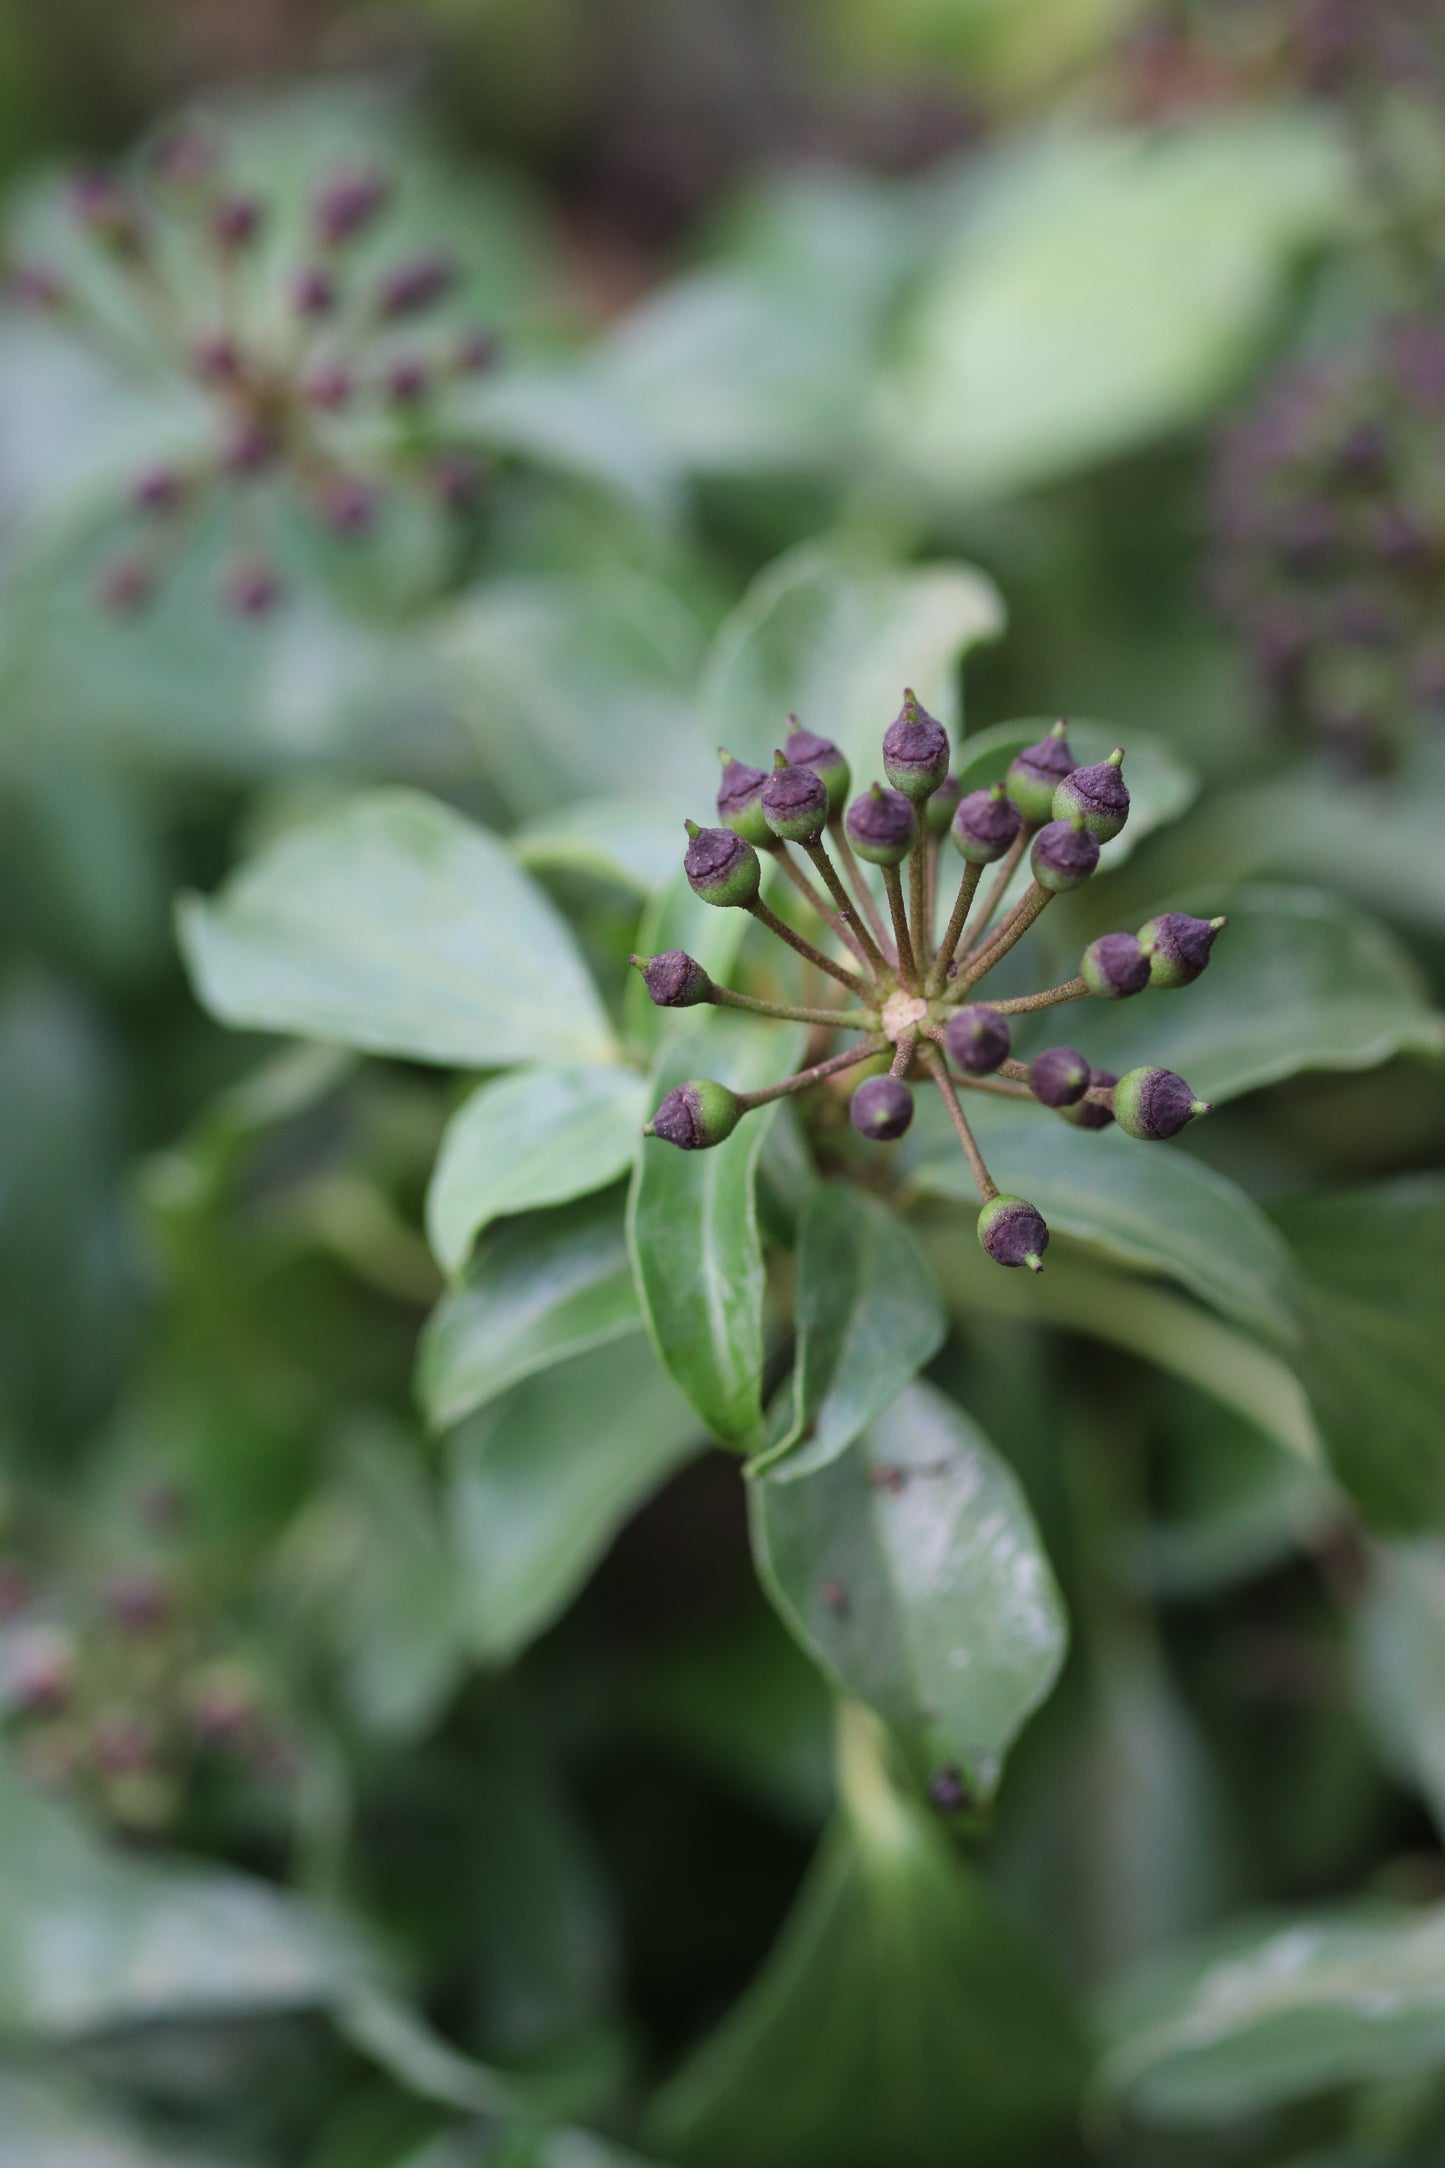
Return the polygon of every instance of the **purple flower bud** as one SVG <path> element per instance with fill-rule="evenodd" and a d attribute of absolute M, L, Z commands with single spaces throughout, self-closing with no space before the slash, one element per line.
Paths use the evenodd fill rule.
<path fill-rule="evenodd" d="M 270 566 L 260 561 L 242 561 L 230 569 L 223 584 L 223 599 L 227 607 L 239 616 L 254 620 L 264 616 L 274 609 L 282 598 L 283 590 L 278 576 Z"/>
<path fill-rule="evenodd" d="M 336 283 L 326 270 L 315 266 L 303 268 L 295 274 L 291 282 L 291 304 L 295 313 L 304 319 L 314 320 L 330 315 L 335 309 L 337 298 Z"/>
<path fill-rule="evenodd" d="M 472 510 L 479 501 L 488 472 L 485 462 L 475 453 L 455 448 L 439 454 L 432 462 L 429 473 L 430 486 L 440 503 L 451 513 L 459 515 Z"/>
<path fill-rule="evenodd" d="M 495 332 L 484 329 L 476 329 L 463 333 L 457 341 L 453 355 L 453 367 L 458 373 L 467 375 L 489 373 L 497 366 L 500 356 L 500 342 Z"/>
<path fill-rule="evenodd" d="M 390 194 L 390 180 L 378 170 L 370 169 L 340 174 L 327 183 L 318 194 L 313 207 L 313 221 L 320 240 L 328 247 L 337 247 L 352 239 L 372 223 L 384 207 Z"/>
<path fill-rule="evenodd" d="M 817 841 L 826 826 L 829 813 L 829 793 L 821 777 L 812 768 L 790 765 L 780 751 L 776 757 L 778 763 L 765 781 L 761 795 L 761 807 L 769 829 L 779 840 L 804 844 Z"/>
<path fill-rule="evenodd" d="M 1054 820 L 1080 819 L 1099 842 L 1109 841 L 1122 830 L 1128 818 L 1130 795 L 1120 772 L 1124 756 L 1122 749 L 1115 749 L 1106 761 L 1087 767 L 1077 767 L 1057 785 L 1051 808 Z"/>
<path fill-rule="evenodd" d="M 225 334 L 210 334 L 199 340 L 193 350 L 193 364 L 197 377 L 205 384 L 222 385 L 237 381 L 241 372 L 241 356 L 235 343 Z"/>
<path fill-rule="evenodd" d="M 128 1632 L 142 1634 L 155 1631 L 169 1622 L 174 1612 L 174 1592 L 156 1573 L 141 1570 L 118 1575 L 107 1586 L 104 1593 L 105 1609 L 114 1624 Z"/>
<path fill-rule="evenodd" d="M 926 1788 L 930 1804 L 940 1812 L 951 1814 L 961 1812 L 972 1804 L 971 1795 L 956 1765 L 949 1765 L 929 1775 Z"/>
<path fill-rule="evenodd" d="M 143 236 L 139 213 L 130 196 L 112 176 L 101 171 L 92 171 L 79 175 L 72 185 L 70 201 L 73 214 L 97 241 L 121 255 L 135 256 L 142 247 Z"/>
<path fill-rule="evenodd" d="M 174 468 L 158 467 L 143 471 L 131 485 L 131 499 L 136 508 L 149 514 L 165 516 L 174 513 L 182 503 L 185 492 L 185 482 L 180 472 Z"/>
<path fill-rule="evenodd" d="M 429 374 L 425 364 L 417 357 L 404 357 L 393 362 L 388 366 L 385 377 L 385 393 L 391 404 L 404 407 L 417 404 L 425 397 L 430 387 Z"/>
<path fill-rule="evenodd" d="M 213 239 L 220 248 L 228 253 L 237 252 L 249 246 L 259 234 L 263 216 L 261 204 L 252 196 L 231 195 L 221 198 L 213 208 L 210 217 L 210 229 Z"/>
<path fill-rule="evenodd" d="M 1042 825 L 1051 818 L 1054 793 L 1060 783 L 1077 765 L 1068 743 L 1066 725 L 1062 717 L 1044 738 L 1020 751 L 1010 764 L 1005 777 L 1005 787 L 1025 822 L 1032 826 Z"/>
<path fill-rule="evenodd" d="M 150 600 L 155 590 L 155 575 L 149 564 L 137 557 L 131 556 L 118 559 L 103 571 L 97 583 L 96 598 L 101 606 L 114 614 L 123 615 L 133 614 Z"/>
<path fill-rule="evenodd" d="M 920 704 L 912 690 L 906 688 L 898 717 L 889 726 L 883 738 L 883 763 L 889 784 L 915 802 L 928 798 L 948 775 L 950 755 L 948 741 L 942 725 Z"/>
<path fill-rule="evenodd" d="M 337 535 L 351 539 L 366 533 L 374 524 L 377 507 L 377 495 L 372 486 L 358 476 L 338 474 L 328 478 L 319 496 L 318 509 L 322 522 Z"/>
<path fill-rule="evenodd" d="M 703 966 L 685 952 L 673 949 L 647 959 L 634 954 L 629 960 L 641 972 L 649 995 L 655 1005 L 666 1008 L 685 1008 L 709 1002 L 713 989 L 712 981 Z"/>
<path fill-rule="evenodd" d="M 51 313 L 61 309 L 69 299 L 68 289 L 58 275 L 43 264 L 21 261 L 10 264 L 5 276 L 5 290 L 7 297 L 17 304 L 40 312 Z"/>
<path fill-rule="evenodd" d="M 279 449 L 275 434 L 271 427 L 256 415 L 242 415 L 235 418 L 229 427 L 220 455 L 222 470 L 233 477 L 243 478 L 257 475 L 273 462 Z"/>
<path fill-rule="evenodd" d="M 851 1120 L 856 1131 L 871 1142 L 890 1142 L 900 1138 L 910 1126 L 915 1111 L 912 1091 L 899 1079 L 889 1075 L 869 1077 L 853 1093 L 850 1108 Z"/>
<path fill-rule="evenodd" d="M 1102 1130 L 1113 1124 L 1114 1115 L 1110 1108 L 1081 1097 L 1077 1102 L 1063 1106 L 1058 1110 L 1064 1120 L 1077 1127 L 1088 1130 Z M 1086 1090 L 1110 1090 L 1118 1083 L 1114 1073 L 1095 1067 L 1090 1067 Z"/>
<path fill-rule="evenodd" d="M 953 817 L 952 831 L 955 843 L 965 860 L 979 864 L 992 863 L 1005 856 L 1022 827 L 1022 815 L 1001 783 L 989 788 L 979 789 L 962 798 Z"/>
<path fill-rule="evenodd" d="M 723 1142 L 736 1126 L 744 1111 L 729 1088 L 712 1079 L 690 1079 L 667 1094 L 648 1128 L 650 1134 L 685 1151 L 709 1148 Z"/>
<path fill-rule="evenodd" d="M 1150 960 L 1135 937 L 1125 933 L 1113 933 L 1099 937 L 1083 954 L 1080 970 L 1092 994 L 1107 999 L 1123 999 L 1139 993 L 1150 983 Z"/>
<path fill-rule="evenodd" d="M 784 751 L 789 763 L 812 770 L 824 784 L 828 795 L 830 821 L 843 812 L 851 779 L 849 764 L 839 747 L 832 741 L 798 725 L 794 724 L 785 742 Z"/>
<path fill-rule="evenodd" d="M 689 846 L 684 858 L 684 870 L 690 885 L 701 900 L 718 907 L 742 907 L 751 903 L 758 893 L 762 873 L 755 848 L 730 828 L 702 828 L 688 821 Z"/>
<path fill-rule="evenodd" d="M 218 162 L 216 145 L 212 136 L 203 128 L 192 122 L 184 122 L 168 128 L 156 142 L 150 155 L 150 165 L 157 178 L 175 187 L 187 189 L 195 188 L 212 177 Z"/>
<path fill-rule="evenodd" d="M 1166 1141 L 1180 1132 L 1193 1119 L 1212 1110 L 1210 1103 L 1199 1099 L 1181 1075 L 1161 1068 L 1144 1066 L 1128 1071 L 1113 1087 L 1113 1110 L 1116 1121 L 1131 1136 L 1144 1141 Z"/>
<path fill-rule="evenodd" d="M 1214 940 L 1228 920 L 1222 915 L 1208 921 L 1181 913 L 1165 913 L 1147 922 L 1139 931 L 1138 940 L 1149 964 L 1150 984 L 1165 990 L 1187 986 L 1200 976 L 1208 964 Z"/>
<path fill-rule="evenodd" d="M 959 1009 L 948 1019 L 944 1034 L 947 1051 L 955 1067 L 969 1075 L 992 1074 L 1010 1056 L 1011 1033 L 1008 1021 L 993 1008 L 985 1004 L 970 1004 Z"/>
<path fill-rule="evenodd" d="M 303 386 L 304 396 L 310 405 L 324 412 L 336 412 L 348 405 L 354 395 L 354 380 L 349 370 L 339 363 L 329 362 L 318 365 L 307 377 Z"/>
<path fill-rule="evenodd" d="M 875 783 L 870 790 L 852 801 L 845 816 L 845 830 L 859 857 L 870 863 L 896 867 L 909 853 L 917 832 L 917 815 L 912 801 L 902 793 Z"/>
<path fill-rule="evenodd" d="M 64 1706 L 71 1696 L 75 1681 L 75 1653 L 69 1636 L 50 1627 L 35 1627 L 10 1643 L 7 1665 L 9 1690 L 15 1706 L 31 1714 L 52 1714 Z"/>
<path fill-rule="evenodd" d="M 1031 849 L 1030 861 L 1034 877 L 1039 886 L 1056 893 L 1074 889 L 1088 880 L 1097 867 L 1100 845 L 1080 817 L 1072 821 L 1054 821 L 1039 830 Z"/>
<path fill-rule="evenodd" d="M 1037 1209 L 1020 1197 L 1000 1193 L 987 1202 L 979 1214 L 977 1230 L 981 1246 L 996 1263 L 1010 1268 L 1027 1267 L 1036 1273 L 1042 1270 L 1042 1257 L 1050 1238 L 1048 1226 Z"/>
<path fill-rule="evenodd" d="M 715 807 L 722 822 L 757 847 L 771 849 L 775 840 L 763 814 L 762 793 L 768 778 L 766 771 L 736 759 L 722 747 L 718 748 L 722 769 Z"/>
<path fill-rule="evenodd" d="M 382 275 L 377 287 L 375 305 L 377 313 L 383 321 L 396 321 L 424 312 L 442 299 L 455 283 L 456 269 L 450 258 L 437 251 L 398 264 Z"/>
<path fill-rule="evenodd" d="M 1031 1062 L 1029 1070 L 1029 1088 L 1042 1105 L 1055 1109 L 1070 1107 L 1081 1101 L 1090 1084 L 1091 1070 L 1086 1058 L 1072 1048 L 1057 1047 L 1044 1050 Z"/>

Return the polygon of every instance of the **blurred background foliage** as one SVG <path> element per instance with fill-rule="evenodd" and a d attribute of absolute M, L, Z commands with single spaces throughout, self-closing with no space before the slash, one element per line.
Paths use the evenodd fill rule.
<path fill-rule="evenodd" d="M 140 346 L 123 364 L 13 293 L 0 325 L 0 2153 L 5 2168 L 686 2168 L 1070 2161 L 1357 2168 L 1435 2160 L 1444 2141 L 1445 1186 L 1438 992 L 1445 958 L 1441 484 L 1445 482 L 1445 66 L 1428 0 L 1030 0 L 135 0 L 9 0 L 0 11 L 0 157 L 11 258 L 86 277 L 60 206 L 65 171 L 138 152 L 176 112 L 204 112 L 291 233 L 334 168 L 381 156 L 397 179 L 397 243 L 445 244 L 498 361 L 438 392 L 439 427 L 485 477 L 458 523 L 398 491 L 355 543 L 272 507 L 283 605 L 252 618 L 218 600 L 237 544 L 223 522 L 195 536 L 145 610 L 107 611 L 95 587 L 135 533 L 132 479 L 195 440 L 195 394 Z M 1032 1309 L 960 1266 L 962 1320 L 936 1368 L 1014 1469 L 1042 1530 L 1074 1627 L 1062 1684 L 1023 1736 L 997 1807 L 957 1827 L 890 1782 L 867 1716 L 843 1716 L 753 1580 L 741 1487 L 644 1346 L 612 1189 L 567 1208 L 565 1270 L 501 1196 L 425 1202 L 459 1090 L 423 1066 L 221 1031 L 183 977 L 171 902 L 370 784 L 421 785 L 496 829 L 571 920 L 608 1008 L 588 1029 L 652 1030 L 615 990 L 675 864 L 679 811 L 706 805 L 717 736 L 757 758 L 789 705 L 863 754 L 908 678 L 971 732 L 1064 709 L 1141 744 L 1132 853 L 1082 905 L 1090 934 L 1168 898 L 1228 897 L 1243 960 L 1192 1027 L 1232 1103 L 1136 1198 L 1062 1202 L 1055 1224 L 1114 1277 L 1053 1272 Z M 787 1229 L 798 1192 L 782 1122 L 762 1162 L 763 1216 Z M 942 1258 L 958 1208 L 923 1148 L 913 1178 Z M 1276 1028 L 1229 1038 L 1238 1002 Z"/>

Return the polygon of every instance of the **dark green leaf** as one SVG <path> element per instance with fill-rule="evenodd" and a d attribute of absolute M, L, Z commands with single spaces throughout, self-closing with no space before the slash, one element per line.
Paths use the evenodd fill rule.
<path fill-rule="evenodd" d="M 1445 1543 L 1434 1536 L 1376 1544 L 1369 1555 L 1369 1580 L 1353 1621 L 1360 1708 L 1391 1768 L 1423 1795 L 1438 1827 L 1445 1827 Z"/>

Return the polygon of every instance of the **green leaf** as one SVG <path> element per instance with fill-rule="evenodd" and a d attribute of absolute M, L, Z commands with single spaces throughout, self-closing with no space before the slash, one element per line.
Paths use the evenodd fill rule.
<path fill-rule="evenodd" d="M 479 1234 L 496 1218 L 570 1200 L 607 1186 L 630 1166 L 641 1137 L 647 1094 L 646 1080 L 615 1067 L 525 1069 L 480 1085 L 448 1123 L 428 1193 L 425 1218 L 432 1249 L 445 1270 L 454 1274 L 464 1265 Z"/>
<path fill-rule="evenodd" d="M 993 1900 L 978 1875 L 913 1805 L 893 1792 L 877 1764 L 849 1771 L 860 1755 L 851 1744 L 845 1754 L 845 1811 L 828 1833 L 773 1952 L 750 1989 L 657 2100 L 647 2134 L 661 2151 L 693 2168 L 873 2168 L 890 2161 L 916 2168 L 957 2168 L 961 2160 L 1052 2159 L 1074 2111 L 1081 2059 L 1073 2020 L 1026 1937 Z"/>
<path fill-rule="evenodd" d="M 1143 1145 L 1117 1131 L 1083 1132 L 1040 1109 L 970 1094 L 967 1109 L 985 1159 L 1001 1190 L 1028 1196 L 1056 1234 L 1068 1235 L 1107 1260 L 1174 1279 L 1211 1306 L 1288 1350 L 1299 1341 L 1298 1292 L 1288 1248 L 1264 1213 L 1236 1184 L 1184 1151 Z M 935 1094 L 926 1094 L 908 1141 L 907 1188 L 915 1194 L 952 1199 L 973 1210 L 978 1194 Z"/>
<path fill-rule="evenodd" d="M 747 1115 L 723 1145 L 687 1153 L 656 1139 L 648 1140 L 636 1166 L 629 1205 L 628 1234 L 638 1294 L 660 1359 L 718 1442 L 745 1452 L 761 1443 L 764 1269 L 755 1198 L 756 1166 L 773 1109 L 766 1107 Z M 707 1021 L 668 1039 L 650 1094 L 653 1108 L 676 1085 L 696 1075 L 712 1076 L 740 1091 L 759 1088 L 788 1074 L 802 1040 L 800 1029 L 714 1011 Z"/>
<path fill-rule="evenodd" d="M 546 897 L 519 871 L 500 842 L 450 809 L 419 794 L 389 789 L 360 798 L 277 840 L 234 875 L 214 900 L 184 899 L 179 926 L 186 958 L 201 999 L 225 1023 L 297 1033 L 417 1060 L 482 1068 L 529 1060 L 606 1061 L 613 1053 L 612 1033 L 567 930 Z"/>
<path fill-rule="evenodd" d="M 1144 1062 L 1176 1069 L 1204 1096 L 1218 1103 L 1310 1069 L 1368 1069 L 1401 1052 L 1439 1053 L 1445 1046 L 1445 1020 L 1433 1009 L 1421 974 L 1388 932 L 1340 898 L 1309 890 L 1255 886 L 1208 901 L 1229 916 L 1203 976 L 1189 987 L 1117 1003 L 1087 1003 L 1070 1012 L 1069 1038 L 1095 1063 L 1119 1073 Z"/>
<path fill-rule="evenodd" d="M 913 486 L 935 501 L 976 503 L 1065 475 L 1205 414 L 1243 371 L 1282 302 L 1287 273 L 1303 251 L 1342 227 L 1352 190 L 1340 135 L 1322 111 L 1276 109 L 1192 119 L 1152 133 L 1041 129 L 970 174 L 881 392 L 880 436 Z"/>
<path fill-rule="evenodd" d="M 1377 1544 L 1370 1550 L 1368 1582 L 1352 1621 L 1359 1710 L 1381 1747 L 1388 1766 L 1423 1795 L 1438 1828 L 1445 1828 L 1445 1540 L 1426 1537 Z"/>
<path fill-rule="evenodd" d="M 1274 1216 L 1295 1253 L 1304 1281 L 1307 1340 L 1303 1371 L 1335 1471 L 1374 1522 L 1402 1533 L 1445 1519 L 1445 1339 L 1440 1330 L 1439 1295 L 1445 1279 L 1445 1177 L 1409 1177 L 1327 1198 L 1297 1200 L 1277 1208 Z"/>
<path fill-rule="evenodd" d="M 1416 1912 L 1383 1907 L 1242 1924 L 1149 1968 L 1114 1997 L 1105 2014 L 1108 2045 L 1098 2076 L 1099 2087 L 1148 2120 L 1171 2124 L 1218 2125 L 1340 2087 L 1437 2071 L 1445 2060 L 1445 1906 Z"/>
<path fill-rule="evenodd" d="M 966 564 L 948 562 L 905 568 L 879 563 L 841 545 L 809 545 L 793 550 L 762 572 L 718 632 L 705 669 L 701 696 L 709 737 L 740 758 L 766 764 L 782 739 L 789 713 L 839 743 L 852 764 L 856 789 L 881 775 L 881 740 L 907 684 L 955 735 L 959 725 L 957 664 L 967 649 L 1002 632 L 1004 604 L 989 578 Z"/>
<path fill-rule="evenodd" d="M 193 2137 L 180 2150 L 138 2129 L 120 2109 L 103 2104 L 82 2089 L 47 2078 L 17 2072 L 0 2074 L 0 2132 L 4 2133 L 1 2157 L 11 2168 L 236 2168 L 235 2156 L 228 2148 L 221 2152 L 199 2147 Z"/>
<path fill-rule="evenodd" d="M 646 900 L 678 872 L 683 853 L 682 828 L 674 802 L 661 798 L 641 798 L 634 792 L 589 799 L 540 814 L 517 830 L 510 839 L 517 859 L 528 871 L 577 873 L 613 883 Z"/>
<path fill-rule="evenodd" d="M 616 1195 L 605 1195 L 524 1219 L 495 1233 L 480 1249 L 461 1288 L 443 1298 L 422 1331 L 416 1388 L 431 1425 L 448 1427 L 533 1372 L 640 1329 L 643 1320 L 629 1262 L 622 1208 Z"/>
<path fill-rule="evenodd" d="M 940 1348 L 946 1333 L 946 1319 L 929 1264 L 908 1229 L 888 1206 L 849 1184 L 815 1185 L 804 1203 L 797 1253 L 797 1347 L 789 1428 L 757 1464 L 774 1481 L 793 1481 L 835 1460 L 871 1422 L 883 1412 Z"/>
<path fill-rule="evenodd" d="M 464 1629 L 474 1654 L 490 1662 L 509 1659 L 552 1622 L 578 1592 L 622 1523 L 699 1445 L 697 1416 L 655 1363 L 645 1340 L 636 1333 L 534 1376 L 453 1434 L 449 1441 L 451 1542 L 464 1575 Z"/>
<path fill-rule="evenodd" d="M 758 1481 L 750 1489 L 751 1525 L 758 1570 L 789 1626 L 844 1692 L 870 1706 L 904 1743 L 920 1770 L 958 1765 L 979 1797 L 993 1795 L 1005 1753 L 1027 1718 L 1049 1693 L 1064 1654 L 1066 1627 L 1060 1597 L 1025 1499 L 1011 1471 L 960 1408 L 929 1387 L 914 1383 L 844 1456 L 795 1482 Z"/>
<path fill-rule="evenodd" d="M 1148 735 L 1119 729 L 1109 723 L 1068 717 L 1069 742 L 1080 763 L 1100 762 L 1123 741 L 1126 752 L 1124 768 L 1130 792 L 1129 818 L 1124 831 L 1101 847 L 1100 867 L 1105 871 L 1124 862 L 1149 833 L 1179 819 L 1195 801 L 1199 781 L 1167 743 Z M 1006 722 L 964 739 L 952 766 L 965 793 L 999 781 L 1016 753 L 1046 735 L 1056 721 L 1054 717 L 1031 717 Z M 951 870 L 957 870 L 960 861 L 948 860 Z M 1020 886 L 1026 885 L 1028 875 L 1021 871 Z"/>

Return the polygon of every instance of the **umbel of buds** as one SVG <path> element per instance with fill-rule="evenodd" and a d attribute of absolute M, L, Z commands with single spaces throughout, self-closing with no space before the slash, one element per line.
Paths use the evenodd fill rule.
<path fill-rule="evenodd" d="M 1027 1064 L 1013 1057 L 1014 1019 L 1090 997 L 1112 1001 L 1187 984 L 1205 968 L 1223 921 L 1170 913 L 1091 942 L 1074 978 L 1031 994 L 987 1001 L 976 990 L 1052 902 L 1093 877 L 1102 843 L 1120 832 L 1130 809 L 1120 750 L 1090 768 L 1075 763 L 1063 722 L 1017 755 L 997 783 L 964 794 L 950 774 L 946 732 L 909 690 L 880 747 L 884 774 L 848 802 L 849 766 L 835 744 L 796 722 L 769 770 L 751 767 L 724 751 L 715 827 L 688 821 L 684 871 L 695 895 L 714 908 L 745 910 L 801 958 L 818 980 L 816 1001 L 781 1001 L 723 987 L 685 951 L 631 959 L 660 1008 L 721 1007 L 809 1024 L 818 1037 L 818 1059 L 772 1086 L 736 1092 L 717 1079 L 691 1078 L 670 1091 L 647 1126 L 647 1136 L 687 1152 L 723 1145 L 749 1111 L 787 1096 L 825 1092 L 867 1063 L 869 1072 L 850 1094 L 851 1129 L 867 1143 L 891 1143 L 910 1128 L 918 1083 L 936 1086 L 980 1194 L 979 1242 L 1002 1266 L 1041 1271 L 1050 1231 L 1032 1202 L 998 1191 L 981 1153 L 963 1101 L 974 1090 L 1040 1105 L 1083 1130 L 1118 1125 L 1128 1136 L 1157 1142 L 1209 1109 L 1185 1081 L 1164 1068 L 1139 1067 L 1119 1080 L 1067 1045 L 1043 1049 Z M 941 933 L 940 842 L 951 834 L 963 872 Z M 782 916 L 763 892 L 774 868 L 789 912 Z"/>
<path fill-rule="evenodd" d="M 479 470 L 466 449 L 448 440 L 437 396 L 448 383 L 492 365 L 497 345 L 489 331 L 465 326 L 420 333 L 426 343 L 398 351 L 397 335 L 413 340 L 456 288 L 456 264 L 435 248 L 401 255 L 372 273 L 355 260 L 354 243 L 384 218 L 392 188 L 384 172 L 357 168 L 324 179 L 311 204 L 303 241 L 279 264 L 258 247 L 271 223 L 267 202 L 226 182 L 219 140 L 196 126 L 168 132 L 133 176 L 87 173 L 70 190 L 70 214 L 99 260 L 94 275 L 72 281 L 41 263 L 11 264 L 7 284 L 11 298 L 45 313 L 109 356 L 120 343 L 127 368 L 142 348 L 177 381 L 200 389 L 213 409 L 210 445 L 182 465 L 150 468 L 135 478 L 128 500 L 139 533 L 99 574 L 96 597 L 107 610 L 132 614 L 158 594 L 167 571 L 219 506 L 234 539 L 219 591 L 226 609 L 243 619 L 263 617 L 284 598 L 273 528 L 283 491 L 317 528 L 353 545 L 370 532 L 389 497 L 420 494 L 446 516 L 471 515 Z M 212 258 L 208 276 L 179 275 L 198 256 Z M 366 424 L 343 438 L 337 416 L 354 413 Z"/>

